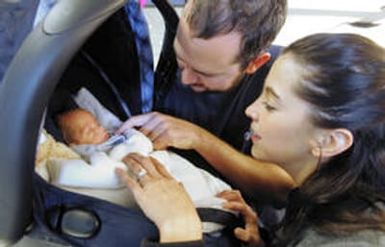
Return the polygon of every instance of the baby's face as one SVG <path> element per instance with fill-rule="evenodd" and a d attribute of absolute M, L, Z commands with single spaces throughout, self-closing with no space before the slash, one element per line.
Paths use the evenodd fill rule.
<path fill-rule="evenodd" d="M 59 124 L 61 128 L 63 135 L 64 139 L 67 143 L 72 145 L 89 144 L 98 144 L 102 143 L 108 139 L 109 135 L 107 131 L 99 124 L 94 116 L 88 112 L 80 110 L 75 110 L 69 114 L 65 115 L 59 119 Z"/>

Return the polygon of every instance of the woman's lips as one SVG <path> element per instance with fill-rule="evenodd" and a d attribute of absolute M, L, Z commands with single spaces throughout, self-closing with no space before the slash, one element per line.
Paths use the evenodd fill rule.
<path fill-rule="evenodd" d="M 259 135 L 254 132 L 256 131 L 254 131 L 251 129 L 244 134 L 244 139 L 248 141 L 249 140 L 253 141 L 251 142 L 256 142 L 260 140 L 262 138 Z"/>
<path fill-rule="evenodd" d="M 256 133 L 258 132 L 254 131 L 256 130 L 250 129 L 251 133 L 250 134 L 250 138 L 253 143 L 258 142 L 261 138 L 261 136 Z"/>
<path fill-rule="evenodd" d="M 254 133 L 251 137 L 251 139 L 253 143 L 258 142 L 261 138 L 259 135 Z"/>

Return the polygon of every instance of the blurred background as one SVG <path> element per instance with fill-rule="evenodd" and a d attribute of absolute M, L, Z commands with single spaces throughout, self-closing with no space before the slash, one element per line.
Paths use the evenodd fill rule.
<path fill-rule="evenodd" d="M 323 32 L 347 32 L 360 34 L 370 38 L 385 48 L 385 0 L 288 0 L 289 9 L 287 21 L 274 43 L 278 45 L 287 45 L 297 39 L 312 33 Z M 146 1 L 145 12 L 149 25 L 155 61 L 157 61 L 158 56 L 161 46 L 164 29 L 160 16 L 152 5 L 150 0 Z M 171 0 L 179 14 L 186 1 L 184 0 Z"/>

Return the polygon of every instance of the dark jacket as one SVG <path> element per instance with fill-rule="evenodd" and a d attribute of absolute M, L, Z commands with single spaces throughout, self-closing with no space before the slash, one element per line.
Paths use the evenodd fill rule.
<path fill-rule="evenodd" d="M 180 80 L 180 73 L 177 68 L 174 51 L 170 48 L 168 55 L 168 61 L 163 63 L 168 68 L 160 68 L 160 70 L 166 69 L 176 71 L 173 73 L 163 74 L 162 78 L 156 76 L 155 91 L 154 110 L 192 122 L 204 128 L 231 145 L 238 150 L 249 154 L 250 150 L 250 145 L 244 141 L 244 135 L 250 126 L 250 119 L 246 116 L 244 112 L 247 106 L 251 104 L 261 93 L 263 86 L 264 80 L 273 62 L 280 52 L 280 47 L 273 46 L 270 50 L 272 57 L 271 61 L 266 64 L 252 75 L 246 75 L 236 87 L 227 92 L 210 92 L 196 93 L 190 88 L 183 85 Z M 173 150 L 189 160 L 194 164 L 218 176 L 220 176 L 200 155 L 193 151 L 179 150 Z"/>

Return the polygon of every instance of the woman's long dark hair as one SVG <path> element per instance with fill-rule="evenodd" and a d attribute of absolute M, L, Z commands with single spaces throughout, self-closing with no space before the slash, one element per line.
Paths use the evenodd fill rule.
<path fill-rule="evenodd" d="M 352 34 L 316 34 L 304 38 L 292 44 L 285 49 L 284 54 L 290 54 L 300 64 L 306 68 L 304 75 L 300 75 L 301 81 L 295 91 L 298 96 L 310 104 L 313 109 L 311 119 L 316 126 L 327 128 L 346 128 L 352 132 L 354 139 L 353 145 L 346 151 L 330 160 L 325 164 L 290 195 L 285 219 L 277 232 L 276 246 L 295 246 L 302 238 L 305 230 L 309 227 L 318 232 L 338 235 L 351 233 L 359 230 L 370 229 L 385 230 L 385 212 L 384 208 L 385 196 L 385 50 L 370 40 L 361 36 Z"/>

